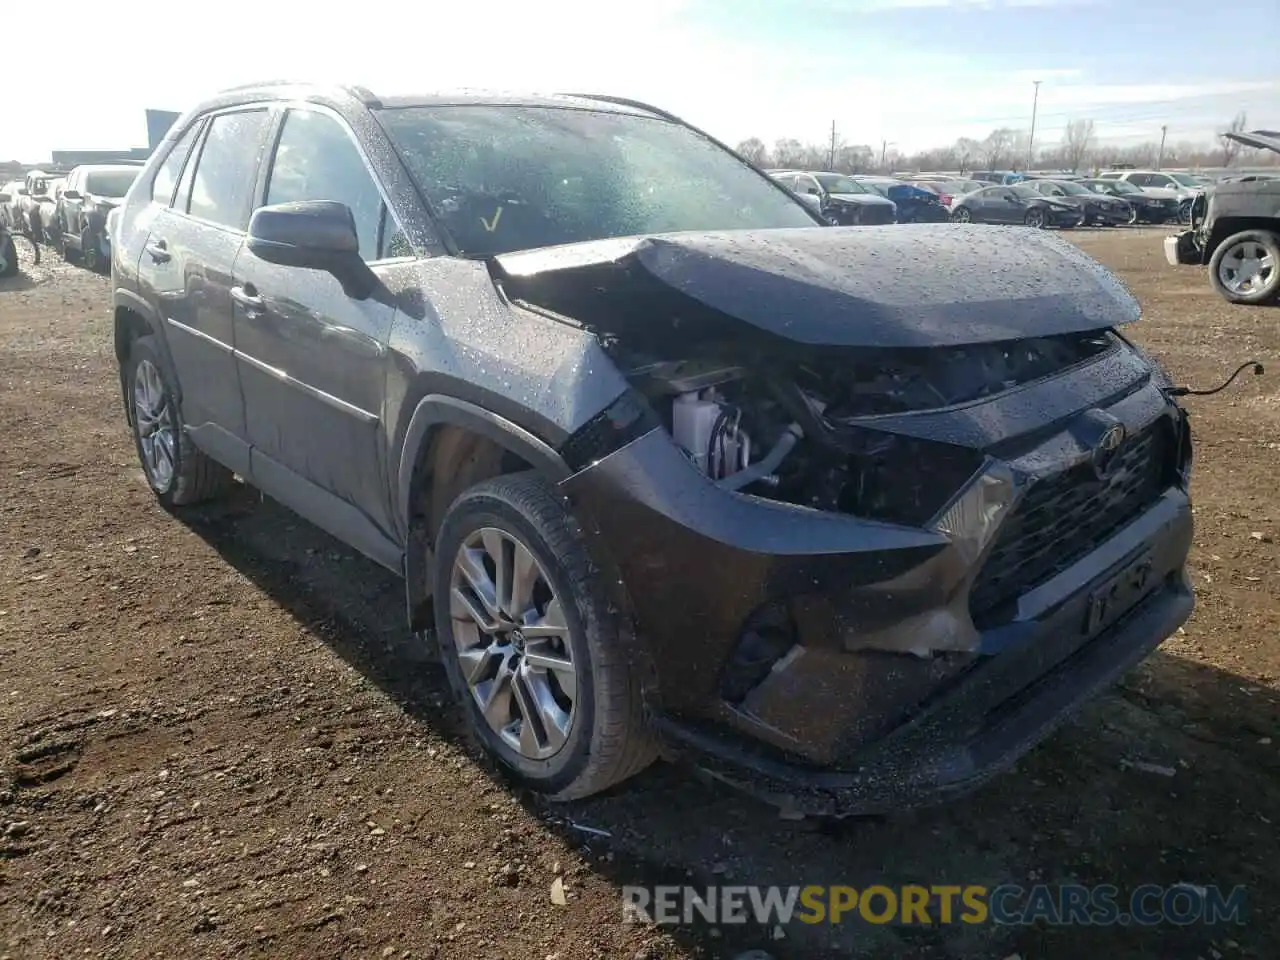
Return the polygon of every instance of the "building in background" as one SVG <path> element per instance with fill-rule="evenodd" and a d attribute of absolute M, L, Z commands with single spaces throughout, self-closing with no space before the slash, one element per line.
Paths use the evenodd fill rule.
<path fill-rule="evenodd" d="M 69 150 L 52 150 L 50 166 L 57 169 L 67 169 L 82 164 L 125 162 L 144 162 L 161 142 L 171 127 L 180 118 L 180 113 L 166 110 L 146 109 L 145 114 L 148 146 L 121 149 Z"/>
<path fill-rule="evenodd" d="M 173 111 L 149 109 L 145 111 L 149 150 L 153 151 L 162 141 L 164 137 L 180 117 L 180 113 Z"/>

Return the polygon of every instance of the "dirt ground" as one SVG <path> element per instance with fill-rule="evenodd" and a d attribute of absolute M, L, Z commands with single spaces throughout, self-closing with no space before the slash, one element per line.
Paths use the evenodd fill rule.
<path fill-rule="evenodd" d="M 1191 398 L 1196 447 L 1195 618 L 1121 685 L 993 784 L 961 802 L 899 818 L 829 824 L 781 820 L 774 811 L 661 763 L 615 794 L 566 807 L 544 808 L 499 783 L 468 754 L 438 668 L 426 662 L 401 624 L 402 593 L 392 577 L 247 488 L 229 504 L 172 517 L 158 507 L 145 486 L 125 427 L 114 367 L 106 280 L 50 258 L 26 277 L 0 283 L 0 958 L 161 957 L 663 958 L 732 956 L 756 947 L 776 958 L 876 957 L 967 958 L 1271 958 L 1280 939 L 1280 694 L 1280 310 L 1233 307 L 1212 296 L 1202 270 L 1165 266 L 1156 230 L 1077 232 L 1080 245 L 1119 272 L 1146 308 L 1134 332 L 1182 382 L 1208 387 L 1251 356 L 1277 367 L 1212 398 Z M 1077 928 L 822 926 L 661 930 L 621 922 L 620 886 L 632 883 L 1068 883 L 1245 885 L 1250 909 L 1244 925 Z M 558 905 L 550 894 L 557 876 L 568 896 Z"/>

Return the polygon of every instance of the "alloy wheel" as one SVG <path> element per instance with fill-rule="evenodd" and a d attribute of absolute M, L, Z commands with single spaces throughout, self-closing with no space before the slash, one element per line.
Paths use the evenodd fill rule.
<path fill-rule="evenodd" d="M 970 212 L 967 208 L 961 207 L 954 215 L 953 219 L 957 222 L 964 223 L 968 223 L 972 221 L 972 216 Z"/>
<path fill-rule="evenodd" d="M 512 533 L 492 526 L 474 531 L 461 545 L 454 559 L 451 580 L 450 614 L 459 667 L 472 697 L 491 730 L 509 748 L 528 760 L 547 760 L 565 745 L 576 717 L 577 681 L 569 627 L 561 600 L 541 564 L 528 546 Z"/>
<path fill-rule="evenodd" d="M 175 474 L 177 437 L 173 407 L 159 370 L 151 361 L 143 359 L 139 362 L 134 375 L 133 399 L 135 424 L 144 468 L 148 481 L 155 490 L 164 493 L 171 486 Z"/>
<path fill-rule="evenodd" d="M 1046 219 L 1043 211 L 1037 210 L 1031 210 L 1026 217 L 1026 222 L 1027 226 L 1038 229 L 1045 226 Z"/>
<path fill-rule="evenodd" d="M 1268 284 L 1277 267 L 1274 259 L 1265 246 L 1255 240 L 1243 240 L 1234 244 L 1226 251 L 1218 265 L 1218 278 L 1224 288 L 1237 295 L 1247 295 L 1257 292 Z"/>

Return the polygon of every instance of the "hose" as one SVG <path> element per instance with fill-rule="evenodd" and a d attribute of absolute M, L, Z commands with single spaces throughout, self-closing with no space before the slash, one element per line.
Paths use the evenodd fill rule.
<path fill-rule="evenodd" d="M 798 423 L 792 423 L 787 427 L 771 449 L 762 459 L 738 472 L 732 474 L 717 481 L 717 485 L 723 489 L 736 490 L 772 474 L 789 454 L 804 434 Z"/>

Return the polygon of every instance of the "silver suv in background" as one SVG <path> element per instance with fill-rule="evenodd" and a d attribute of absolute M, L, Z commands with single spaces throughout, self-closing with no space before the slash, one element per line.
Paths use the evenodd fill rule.
<path fill-rule="evenodd" d="M 1192 200 L 1203 191 L 1203 184 L 1190 174 L 1174 172 L 1144 170 L 1107 171 L 1099 175 L 1100 179 L 1121 180 L 1139 188 L 1150 197 L 1162 200 L 1170 215 L 1171 220 L 1175 215 L 1179 222 L 1186 223 L 1190 221 Z"/>

